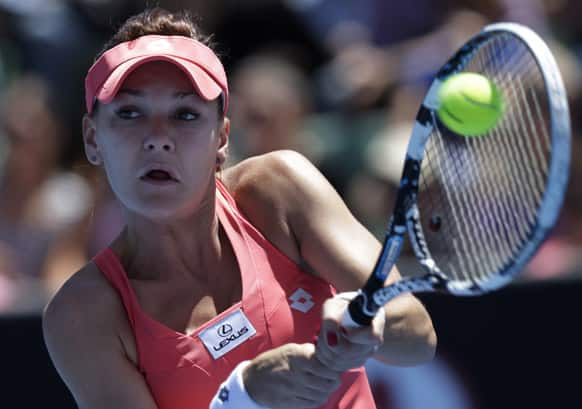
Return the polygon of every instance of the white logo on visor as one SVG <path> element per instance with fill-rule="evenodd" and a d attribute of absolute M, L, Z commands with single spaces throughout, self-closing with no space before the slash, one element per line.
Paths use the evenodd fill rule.
<path fill-rule="evenodd" d="M 170 50 L 172 48 L 170 44 L 165 40 L 164 39 L 160 39 L 153 42 L 147 45 L 146 47 L 149 51 L 156 52 L 161 52 Z"/>

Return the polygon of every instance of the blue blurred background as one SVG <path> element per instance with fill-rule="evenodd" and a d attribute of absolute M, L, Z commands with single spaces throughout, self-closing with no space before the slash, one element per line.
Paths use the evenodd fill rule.
<path fill-rule="evenodd" d="M 426 408 L 579 407 L 567 371 L 579 368 L 582 337 L 577 318 L 582 290 L 582 190 L 578 180 L 582 169 L 576 153 L 580 152 L 582 27 L 582 9 L 576 0 L 181 0 L 150 2 L 136 0 L 0 0 L 0 355 L 2 359 L 0 407 L 75 407 L 47 357 L 40 330 L 40 311 L 65 280 L 111 240 L 121 228 L 120 210 L 101 173 L 85 161 L 79 124 L 83 113 L 83 78 L 94 57 L 111 34 L 129 16 L 155 4 L 173 11 L 189 9 L 207 33 L 212 33 L 230 78 L 233 128 L 229 160 L 232 165 L 249 156 L 283 148 L 295 149 L 311 159 L 334 185 L 358 219 L 380 238 L 391 210 L 404 152 L 415 112 L 435 71 L 456 48 L 489 22 L 514 21 L 529 25 L 546 40 L 558 60 L 567 88 L 573 123 L 573 168 L 565 208 L 551 237 L 512 287 L 497 294 L 471 300 L 454 300 L 447 297 L 422 296 L 434 319 L 440 339 L 438 356 L 433 363 L 412 369 L 387 368 L 370 362 L 368 370 L 379 408 L 408 409 Z"/>

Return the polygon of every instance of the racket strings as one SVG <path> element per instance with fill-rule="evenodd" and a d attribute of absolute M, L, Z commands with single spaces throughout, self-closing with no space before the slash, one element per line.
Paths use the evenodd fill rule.
<path fill-rule="evenodd" d="M 520 123 L 527 123 L 521 119 L 517 124 L 518 115 L 523 111 L 521 107 L 516 108 L 513 104 L 507 107 L 505 121 L 494 133 L 498 139 L 504 141 L 503 145 L 507 150 L 509 157 L 505 158 L 501 152 L 499 157 L 515 165 L 507 169 L 511 171 L 506 174 L 508 181 L 512 184 L 510 188 L 505 188 L 508 194 L 516 194 L 515 200 L 528 205 L 524 208 L 523 206 L 517 206 L 513 209 L 521 215 L 520 219 L 526 219 L 532 224 L 535 220 L 535 209 L 532 209 L 532 203 L 535 204 L 536 200 L 534 193 L 534 182 L 532 174 L 529 170 L 534 168 L 530 166 L 531 158 L 524 156 L 530 151 L 524 147 L 523 139 L 519 137 L 519 133 L 528 131 L 520 128 Z M 523 224 L 519 224 L 518 227 L 523 235 L 526 228 Z M 510 96 L 516 102 L 519 100 Z"/>
<path fill-rule="evenodd" d="M 485 183 L 477 185 L 483 197 L 487 197 L 492 199 L 494 203 L 508 203 L 510 206 L 498 206 L 494 205 L 489 208 L 493 209 L 487 218 L 498 221 L 505 226 L 510 226 L 513 222 L 513 216 L 511 209 L 520 212 L 520 206 L 519 197 L 512 193 L 518 190 L 519 186 L 514 179 L 507 174 L 502 172 L 492 172 L 491 177 L 491 183 Z M 523 226 L 519 224 L 516 229 L 508 229 L 507 232 L 506 240 L 498 240 L 496 236 L 492 233 L 490 234 L 492 243 L 497 246 L 499 250 L 493 254 L 498 256 L 499 260 L 495 268 L 500 268 L 503 263 L 511 254 L 513 249 L 517 247 L 526 233 Z M 474 162 L 481 164 L 488 163 L 503 158 L 503 154 L 497 146 L 492 144 L 484 144 L 483 150 L 477 152 L 484 153 L 481 155 L 475 155 Z M 482 167 L 481 172 L 486 172 Z M 497 271 L 493 269 L 490 271 Z"/>
<path fill-rule="evenodd" d="M 522 84 L 521 77 L 509 72 L 500 71 L 499 80 L 507 90 L 508 94 L 515 93 L 508 97 L 518 102 L 507 106 L 513 111 L 507 113 L 505 117 L 508 121 L 503 132 L 503 124 L 495 131 L 500 137 L 508 139 L 506 145 L 509 149 L 511 160 L 516 166 L 508 168 L 518 175 L 508 174 L 509 181 L 516 181 L 522 183 L 513 183 L 513 189 L 507 189 L 511 193 L 515 193 L 513 201 L 513 209 L 519 213 L 522 221 L 527 221 L 531 224 L 535 223 L 536 212 L 539 205 L 539 192 L 543 193 L 544 185 L 538 163 L 547 169 L 544 161 L 535 158 L 539 152 L 539 135 L 534 136 L 532 145 L 526 145 L 523 138 L 519 137 L 520 133 L 536 132 L 536 128 L 532 126 L 533 120 L 530 107 L 524 92 L 526 87 Z M 524 48 L 517 50 L 507 47 L 504 53 L 495 52 L 501 55 L 500 61 L 505 67 L 508 63 L 524 75 L 532 71 L 533 60 L 524 58 Z M 515 248 L 528 238 L 530 230 L 524 222 L 515 224 L 517 230 L 509 230 L 509 232 L 515 231 L 519 232 L 519 240 L 516 244 L 515 237 L 510 244 Z M 485 74 L 494 77 L 492 70 L 485 70 Z M 522 200 L 522 206 L 515 206 L 516 200 Z M 522 61 L 526 61 L 526 68 L 518 63 Z M 541 75 L 535 80 L 541 83 Z M 508 83 L 515 87 L 507 87 Z M 499 46 L 494 44 L 498 51 Z M 511 50 L 510 55 L 506 50 Z M 524 119 L 524 113 L 528 118 Z M 527 149 L 531 146 L 535 149 Z"/>
<path fill-rule="evenodd" d="M 482 228 L 483 224 L 475 221 L 487 219 L 489 216 L 487 207 L 480 207 L 472 210 L 469 206 L 461 206 L 459 209 L 461 222 L 459 231 L 462 237 L 473 237 L 475 240 L 466 240 L 469 244 L 470 252 L 460 253 L 465 255 L 463 265 L 468 266 L 467 270 L 462 270 L 457 274 L 461 274 L 460 279 L 467 279 L 467 272 L 477 271 L 481 268 L 491 269 L 491 250 L 488 229 Z M 463 186 L 476 176 L 480 171 L 473 166 L 466 166 L 465 162 L 470 164 L 473 160 L 470 156 L 471 150 L 467 150 L 464 154 L 463 167 L 455 166 L 454 171 L 447 174 L 447 180 L 454 180 L 456 174 L 463 173 Z M 480 192 L 470 189 L 466 190 L 462 189 L 452 189 L 456 204 L 465 200 L 472 201 L 477 201 L 481 200 Z M 465 221 L 471 221 L 469 224 Z"/>
<path fill-rule="evenodd" d="M 481 257 L 478 261 L 486 264 L 479 266 L 489 271 L 497 271 L 502 265 L 506 256 L 510 251 L 510 247 L 505 242 L 497 240 L 491 229 L 487 228 L 481 223 L 476 222 L 471 224 L 472 228 L 478 232 L 478 240 L 477 244 L 482 250 L 480 253 Z M 468 150 L 468 162 L 474 165 L 469 168 L 473 170 L 473 177 L 475 178 L 486 171 L 483 165 L 497 157 L 487 145 L 479 149 L 479 147 L 473 147 Z M 491 198 L 495 201 L 503 200 L 497 189 L 494 189 L 495 182 L 490 183 L 476 184 L 474 189 L 469 189 L 469 202 L 481 201 L 483 197 Z M 499 208 L 496 206 L 479 206 L 475 210 L 478 215 L 476 221 L 481 220 L 498 220 L 507 225 L 510 223 L 510 218 L 504 208 Z M 516 236 L 510 231 L 510 241 L 516 242 Z M 468 141 L 473 144 L 480 145 L 480 141 Z"/>
<path fill-rule="evenodd" d="M 512 149 L 513 154 L 518 160 L 515 168 L 520 174 L 519 179 L 528 182 L 529 191 L 534 189 L 533 185 L 537 183 L 538 191 L 543 190 L 545 183 L 545 176 L 542 175 L 537 166 L 530 168 L 535 172 L 529 172 L 529 164 L 536 162 L 545 167 L 544 173 L 547 169 L 547 157 L 540 156 L 541 161 L 536 161 L 535 156 L 540 147 L 540 138 L 534 125 L 535 123 L 526 94 L 526 87 L 523 83 L 522 78 L 510 71 L 500 71 L 498 76 L 491 70 L 485 70 L 484 74 L 498 78 L 499 85 L 506 90 L 506 98 L 516 103 L 506 105 L 508 112 L 504 117 L 506 124 L 504 133 L 503 120 L 496 132 L 501 136 L 506 138 L 506 146 Z M 516 73 L 532 73 L 537 67 L 532 58 L 524 58 L 525 48 L 517 49 L 510 47 L 506 47 L 504 52 L 496 52 L 503 57 L 498 60 L 502 66 L 515 66 Z M 538 149 L 530 149 L 525 144 L 524 138 L 518 135 L 523 132 L 535 135 L 527 142 L 534 142 L 533 146 Z M 493 45 L 496 49 L 503 48 L 498 46 L 499 39 L 493 39 Z M 539 106 L 535 93 L 531 93 L 535 104 Z M 534 82 L 542 82 L 539 74 Z M 538 177 L 534 179 L 534 174 Z"/>
<path fill-rule="evenodd" d="M 459 206 L 452 212 L 455 222 L 456 231 L 448 236 L 452 238 L 449 244 L 453 246 L 453 254 L 462 255 L 458 259 L 460 269 L 448 269 L 454 279 L 464 281 L 471 277 L 468 272 L 473 272 L 481 270 L 492 271 L 501 265 L 498 255 L 500 251 L 497 247 L 498 242 L 483 220 L 492 220 L 496 217 L 500 218 L 499 214 L 495 214 L 495 207 L 483 206 L 472 208 L 466 203 L 483 201 L 481 198 L 495 196 L 488 184 L 477 184 L 474 189 L 458 189 L 462 184 L 470 183 L 471 180 L 484 171 L 477 166 L 467 166 L 466 164 L 480 164 L 486 162 L 478 150 L 471 149 L 464 152 L 463 169 L 459 164 L 459 154 L 455 152 L 447 152 L 446 154 L 454 157 L 453 161 L 454 165 L 444 168 L 440 167 L 441 180 L 446 182 L 441 184 L 446 196 L 446 203 L 462 203 L 464 206 Z M 439 155 L 443 156 L 446 148 L 442 138 L 435 138 Z M 462 175 L 462 183 L 453 183 L 459 180 L 458 175 Z M 465 240 L 468 236 L 472 240 Z"/>
<path fill-rule="evenodd" d="M 549 119 L 543 112 L 548 112 L 547 92 L 539 67 L 526 46 L 511 35 L 497 36 L 482 45 L 465 65 L 464 70 L 481 73 L 493 81 L 503 96 L 504 114 L 498 125 L 486 135 L 479 137 L 463 137 L 452 133 L 435 121 L 435 129 L 428 141 L 423 162 L 419 199 L 425 235 L 431 254 L 442 271 L 453 280 L 478 282 L 502 271 L 518 254 L 530 237 L 536 226 L 539 208 L 546 188 L 551 150 Z M 439 228 L 434 227 L 434 218 L 441 220 Z"/>
<path fill-rule="evenodd" d="M 464 235 L 455 230 L 456 227 L 464 228 L 467 224 L 462 221 L 468 217 L 464 213 L 464 208 L 460 208 L 459 211 L 452 211 L 453 209 L 448 207 L 444 207 L 434 214 L 434 216 L 446 221 L 445 227 L 447 231 L 443 233 L 443 237 L 448 237 L 451 241 L 447 244 L 453 247 L 454 253 L 461 254 L 471 254 L 474 252 L 473 243 L 458 239 Z M 436 166 L 436 172 L 431 172 L 431 174 L 437 174 L 440 179 L 447 180 L 451 178 L 451 173 L 450 166 L 445 166 L 444 162 L 438 158 L 446 155 L 438 150 L 444 151 L 445 144 L 438 142 L 443 139 L 433 137 L 430 141 L 435 141 L 435 149 L 427 149 L 425 162 Z M 458 260 L 459 268 L 445 270 L 451 275 L 454 280 L 463 280 L 462 275 L 464 271 L 471 271 L 474 266 L 470 266 L 471 260 L 461 256 Z M 454 203 L 456 199 L 454 197 L 455 189 L 448 183 L 441 183 L 442 189 L 445 196 L 444 203 Z M 434 258 L 435 245 L 445 243 L 438 243 L 432 242 L 427 245 L 431 249 Z M 436 248 L 439 254 L 444 254 L 440 245 Z M 456 163 L 455 159 L 449 163 Z M 429 159 L 434 156 L 434 160 Z M 452 220 L 452 223 L 447 222 Z"/>
<path fill-rule="evenodd" d="M 469 277 L 466 272 L 478 270 L 483 263 L 487 263 L 487 269 L 491 269 L 491 254 L 497 253 L 491 250 L 493 242 L 487 229 L 479 228 L 483 224 L 475 223 L 467 223 L 468 220 L 489 218 L 486 208 L 480 207 L 476 209 L 476 214 L 471 214 L 469 206 L 458 206 L 454 212 L 452 207 L 444 207 L 446 215 L 444 218 L 447 222 L 452 215 L 454 222 L 445 224 L 450 231 L 442 232 L 444 237 L 448 237 L 451 241 L 439 243 L 452 247 L 452 254 L 458 254 L 463 256 L 458 258 L 459 268 L 446 270 L 456 281 L 465 280 Z M 460 160 L 461 155 L 456 151 L 451 151 L 451 145 L 447 146 L 442 135 L 433 139 L 435 146 L 427 152 L 428 163 L 436 164 L 440 180 L 440 184 L 445 197 L 445 203 L 456 203 L 465 199 L 471 201 L 480 200 L 485 188 L 479 185 L 479 191 L 458 189 L 459 183 L 451 183 L 451 181 L 460 181 L 459 175 L 464 180 L 460 183 L 465 183 L 481 171 L 471 167 L 461 167 Z M 441 160 L 430 160 L 431 156 L 443 157 L 448 156 L 450 166 L 442 166 L 445 162 Z M 462 161 L 469 163 L 481 163 L 482 158 L 467 157 Z M 471 150 L 466 150 L 464 154 L 474 156 L 475 152 L 471 155 Z M 473 237 L 478 240 L 464 240 L 465 237 Z M 432 247 L 434 251 L 434 242 Z"/>
<path fill-rule="evenodd" d="M 537 181 L 535 176 L 539 167 L 533 156 L 531 146 L 525 146 L 524 140 L 518 134 L 522 132 L 530 132 L 522 126 L 528 122 L 521 118 L 523 114 L 521 109 L 517 108 L 511 110 L 517 112 L 508 112 L 509 119 L 509 123 L 505 130 L 502 129 L 496 132 L 506 139 L 515 166 L 509 167 L 509 170 L 514 172 L 508 176 L 516 181 L 517 189 L 515 192 L 522 201 L 522 205 L 519 209 L 526 212 L 524 217 L 530 224 L 535 223 L 535 214 L 539 203 L 538 198 L 538 193 L 543 190 L 543 186 L 538 189 L 539 178 Z M 516 142 L 513 144 L 509 143 L 512 139 Z"/>
<path fill-rule="evenodd" d="M 506 117 L 509 124 L 509 132 L 499 132 L 503 135 L 507 136 L 517 144 L 511 146 L 508 140 L 508 146 L 512 147 L 520 161 L 521 166 L 515 167 L 520 171 L 521 177 L 526 176 L 525 180 L 528 184 L 530 191 L 543 191 L 545 184 L 545 175 L 547 168 L 547 159 L 543 157 L 541 150 L 540 139 L 535 126 L 535 119 L 531 111 L 530 104 L 528 101 L 524 85 L 519 77 L 515 77 L 508 73 L 506 84 L 515 84 L 515 87 L 508 88 L 508 95 L 511 91 L 516 94 L 509 96 L 517 102 L 515 105 L 510 105 L 511 112 L 508 112 Z M 535 136 L 527 142 L 533 142 L 531 146 L 525 146 L 525 139 L 516 135 L 521 132 L 525 132 Z M 532 94 L 533 100 L 532 104 L 540 106 L 534 93 Z M 531 168 L 532 172 L 526 167 L 531 164 L 537 164 Z"/>
<path fill-rule="evenodd" d="M 503 126 L 497 132 L 501 135 L 506 137 L 508 146 L 512 149 L 517 159 L 515 169 L 519 174 L 516 179 L 524 182 L 524 186 L 521 186 L 521 197 L 526 198 L 528 205 L 528 217 L 531 224 L 535 222 L 541 196 L 545 190 L 549 159 L 549 139 L 546 126 L 535 126 L 537 118 L 541 118 L 541 114 L 536 117 L 532 113 L 532 107 L 539 109 L 540 104 L 535 92 L 525 84 L 520 76 L 512 75 L 511 71 L 505 74 L 507 94 L 514 93 L 511 97 L 518 103 L 509 105 L 511 109 L 505 117 L 509 123 L 509 132 L 503 132 Z M 530 66 L 528 71 L 537 74 L 535 81 L 539 84 L 543 82 L 538 70 L 531 58 L 526 60 Z M 548 142 L 546 151 L 542 150 L 541 141 Z M 529 90 L 530 98 L 526 97 Z M 539 130 L 544 134 L 541 136 Z M 512 141 L 517 142 L 512 145 Z M 526 137 L 522 137 L 523 133 Z"/>

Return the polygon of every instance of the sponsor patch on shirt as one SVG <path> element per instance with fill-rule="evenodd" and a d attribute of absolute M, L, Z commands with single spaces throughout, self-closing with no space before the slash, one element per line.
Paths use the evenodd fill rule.
<path fill-rule="evenodd" d="M 256 334 L 256 330 L 241 309 L 237 309 L 217 323 L 200 333 L 199 336 L 203 343 L 214 359 L 218 359 L 238 346 Z"/>
<path fill-rule="evenodd" d="M 312 295 L 303 289 L 299 287 L 289 298 L 291 308 L 302 312 L 307 313 L 315 305 Z"/>

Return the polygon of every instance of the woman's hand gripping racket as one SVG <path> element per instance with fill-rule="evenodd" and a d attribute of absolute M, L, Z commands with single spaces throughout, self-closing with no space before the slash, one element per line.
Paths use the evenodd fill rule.
<path fill-rule="evenodd" d="M 342 324 L 349 327 L 368 325 L 379 309 L 393 298 L 403 293 L 439 291 L 456 295 L 476 295 L 497 289 L 506 284 L 525 266 L 556 222 L 563 200 L 569 172 L 570 150 L 570 121 L 565 90 L 555 61 L 545 43 L 528 28 L 513 23 L 501 23 L 488 26 L 468 42 L 440 69 L 419 110 L 408 147 L 394 211 L 389 224 L 383 248 L 370 278 L 350 304 Z M 446 79 L 462 72 L 475 73 L 492 81 L 502 103 L 501 117 L 494 119 L 493 127 L 478 136 L 461 135 L 450 129 L 468 129 L 480 119 L 461 109 L 451 113 L 453 118 L 437 115 L 441 86 Z M 406 233 L 425 275 L 405 278 L 386 287 L 385 281 L 400 254 Z"/>

